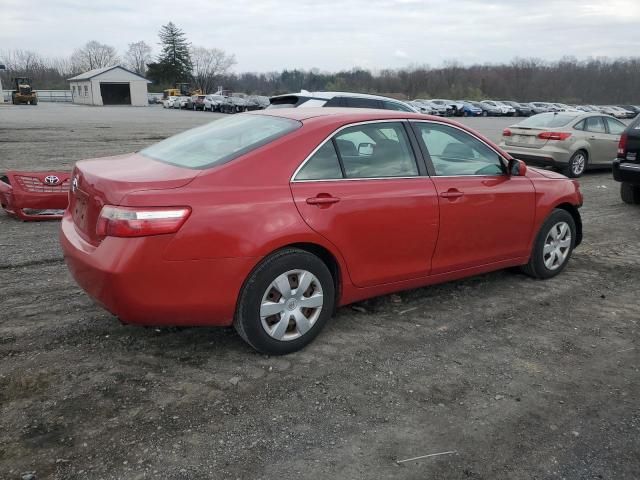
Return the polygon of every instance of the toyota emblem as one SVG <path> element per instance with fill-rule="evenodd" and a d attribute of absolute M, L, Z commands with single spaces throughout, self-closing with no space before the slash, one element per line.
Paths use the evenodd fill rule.
<path fill-rule="evenodd" d="M 44 182 L 45 184 L 50 185 L 58 185 L 60 182 L 60 178 L 54 175 L 49 175 L 45 177 Z"/>
<path fill-rule="evenodd" d="M 79 181 L 77 176 L 73 178 L 71 188 L 71 192 L 75 193 L 78 188 L 79 184 Z"/>

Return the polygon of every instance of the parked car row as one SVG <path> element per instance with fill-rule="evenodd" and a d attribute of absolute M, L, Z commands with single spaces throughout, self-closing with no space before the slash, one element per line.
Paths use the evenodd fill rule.
<path fill-rule="evenodd" d="M 607 114 L 617 118 L 634 118 L 640 111 L 640 106 L 634 105 L 604 105 L 600 106 L 590 105 L 569 105 L 561 103 L 541 102 L 537 101 L 528 103 L 505 100 L 492 100 L 474 101 L 470 100 L 422 99 L 415 99 L 407 103 L 422 113 L 443 116 L 527 116 L 549 112 L 591 112 Z"/>
<path fill-rule="evenodd" d="M 178 109 L 186 109 L 196 111 L 205 111 L 225 113 L 238 113 L 248 111 L 263 109 L 269 105 L 269 101 L 268 97 L 256 95 L 248 95 L 237 93 L 229 95 L 211 94 L 200 94 L 188 96 L 170 96 L 162 101 L 163 108 Z"/>

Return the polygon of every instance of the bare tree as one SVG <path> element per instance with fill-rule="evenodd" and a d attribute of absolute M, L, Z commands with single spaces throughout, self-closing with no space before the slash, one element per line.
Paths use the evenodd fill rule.
<path fill-rule="evenodd" d="M 81 71 L 85 71 L 115 65 L 120 61 L 115 48 L 111 46 L 93 40 L 88 42 L 84 47 L 75 50 L 72 55 L 71 60 L 76 70 Z"/>
<path fill-rule="evenodd" d="M 128 44 L 128 49 L 125 55 L 125 63 L 127 67 L 137 74 L 144 76 L 147 70 L 147 64 L 151 62 L 152 59 L 151 54 L 151 47 L 143 41 Z"/>
<path fill-rule="evenodd" d="M 204 92 L 212 92 L 216 86 L 216 84 L 221 76 L 225 75 L 236 62 L 234 55 L 227 55 L 224 51 L 215 48 L 195 47 L 190 47 L 190 54 L 193 67 L 192 74 L 195 87 L 200 89 Z"/>

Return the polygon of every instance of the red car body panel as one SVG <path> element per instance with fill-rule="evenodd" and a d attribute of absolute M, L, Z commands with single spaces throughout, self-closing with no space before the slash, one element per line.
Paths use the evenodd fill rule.
<path fill-rule="evenodd" d="M 335 260 L 339 286 L 337 304 L 342 305 L 370 297 L 526 263 L 538 228 L 556 205 L 579 206 L 583 199 L 572 181 L 549 178 L 531 168 L 523 177 L 426 177 L 308 182 L 291 182 L 292 174 L 316 147 L 336 130 L 348 124 L 372 120 L 426 119 L 469 129 L 441 118 L 401 112 L 327 108 L 272 110 L 247 114 L 280 116 L 302 121 L 303 127 L 227 163 L 209 169 L 195 170 L 164 164 L 138 154 L 79 162 L 73 174 L 78 182 L 62 222 L 60 238 L 67 263 L 75 279 L 91 296 L 126 323 L 152 325 L 231 325 L 235 313 L 238 296 L 251 271 L 267 255 L 286 246 L 320 249 Z M 98 237 L 95 226 L 103 204 L 133 207 L 189 206 L 192 213 L 177 233 L 136 238 Z M 307 198 L 329 194 L 341 200 L 329 206 L 308 205 Z M 455 187 L 465 194 L 457 198 L 444 198 L 439 195 Z M 498 153 L 498 147 L 485 139 Z"/>
<path fill-rule="evenodd" d="M 68 193 L 70 186 L 70 172 L 61 172 L 53 171 L 41 172 L 19 171 L 7 171 L 0 179 L 0 203 L 3 209 L 10 215 L 25 221 L 60 219 L 63 215 L 53 213 L 43 214 L 42 211 L 62 211 L 68 207 Z M 50 183 L 46 182 L 47 177 L 51 179 Z"/>

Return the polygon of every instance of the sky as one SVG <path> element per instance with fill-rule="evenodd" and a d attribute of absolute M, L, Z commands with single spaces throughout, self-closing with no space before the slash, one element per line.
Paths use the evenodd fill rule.
<path fill-rule="evenodd" d="M 232 70 L 238 72 L 262 72 L 296 68 L 334 71 L 359 67 L 373 70 L 427 65 L 434 67 L 453 60 L 464 64 L 509 62 L 516 57 L 534 57 L 551 61 L 570 55 L 578 58 L 636 56 L 640 54 L 640 0 L 498 0 L 279 0 L 191 0 L 187 2 L 163 0 L 0 0 L 0 52 L 9 49 L 33 50 L 45 56 L 64 57 L 91 39 L 114 46 L 122 53 L 129 43 L 144 40 L 158 53 L 158 31 L 163 24 L 172 21 L 186 33 L 188 39 L 194 46 L 215 47 L 235 55 L 237 63 Z"/>

